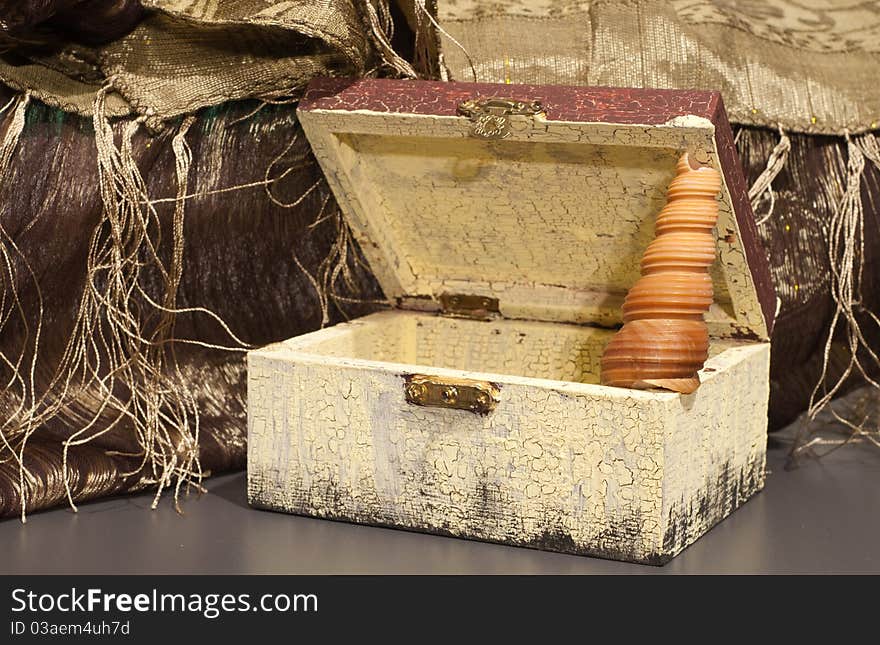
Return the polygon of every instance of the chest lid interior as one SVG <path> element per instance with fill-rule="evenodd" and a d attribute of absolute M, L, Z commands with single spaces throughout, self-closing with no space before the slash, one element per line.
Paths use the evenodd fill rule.
<path fill-rule="evenodd" d="M 614 326 L 620 324 L 622 299 L 638 278 L 641 255 L 654 236 L 654 219 L 665 202 L 665 192 L 682 153 L 722 171 L 717 238 L 717 260 L 711 269 L 716 301 L 705 316 L 714 337 L 769 339 L 776 304 L 767 261 L 759 242 L 733 138 L 718 92 L 502 85 L 366 79 L 319 79 L 311 84 L 299 108 L 300 121 L 335 196 L 385 294 L 405 307 L 427 310 L 454 309 L 463 305 L 496 310 L 501 317 Z M 480 112 L 466 101 L 489 99 L 490 117 L 480 121 Z M 491 117 L 505 111 L 515 113 L 499 120 Z"/>

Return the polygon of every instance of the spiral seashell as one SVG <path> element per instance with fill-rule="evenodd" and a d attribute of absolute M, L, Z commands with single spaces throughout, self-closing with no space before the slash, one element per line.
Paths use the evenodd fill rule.
<path fill-rule="evenodd" d="M 667 190 L 667 202 L 656 219 L 655 237 L 646 250 L 641 262 L 641 277 L 628 293 L 623 305 L 623 327 L 612 338 L 601 357 L 601 382 L 606 385 L 634 388 L 658 387 L 682 393 L 691 393 L 699 387 L 698 373 L 708 357 L 708 329 L 703 316 L 713 302 L 713 288 L 708 269 L 714 261 L 716 244 L 713 230 L 718 214 L 717 195 L 722 185 L 719 171 L 706 166 L 693 165 L 686 152 L 677 163 L 677 174 Z"/>

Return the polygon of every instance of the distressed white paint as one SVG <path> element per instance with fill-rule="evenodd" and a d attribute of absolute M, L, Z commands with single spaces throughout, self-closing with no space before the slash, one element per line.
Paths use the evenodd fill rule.
<path fill-rule="evenodd" d="M 249 499 L 256 507 L 644 562 L 661 562 L 672 557 L 763 486 L 770 344 L 729 340 L 745 331 L 766 340 L 767 331 L 741 244 L 726 185 L 719 202 L 718 262 L 712 270 L 716 301 L 706 317 L 713 341 L 698 391 L 690 395 L 599 386 L 599 358 L 612 331 L 569 323 L 619 324 L 622 298 L 638 276 L 638 264 L 680 153 L 686 150 L 703 163 L 718 164 L 712 123 L 689 116 L 658 126 L 514 120 L 511 138 L 497 143 L 472 139 L 466 119 L 423 115 L 313 110 L 301 113 L 302 124 L 345 215 L 387 296 L 414 310 L 436 311 L 443 292 L 499 297 L 501 319 L 487 322 L 460 320 L 406 310 L 384 312 L 249 353 Z M 500 386 L 500 403 L 490 415 L 407 404 L 404 378 L 413 373 L 490 381 Z"/>
<path fill-rule="evenodd" d="M 655 563 L 676 554 L 763 485 L 769 345 L 718 341 L 701 376 L 703 384 L 694 395 L 629 390 L 564 379 L 596 380 L 597 362 L 609 330 L 560 324 L 503 320 L 488 322 L 465 321 L 409 312 L 385 312 L 264 348 L 249 355 L 249 499 L 253 505 L 303 514 L 447 533 L 453 535 Z M 485 417 L 464 411 L 413 406 L 404 400 L 404 376 L 414 373 L 492 381 L 501 387 L 499 408 Z"/>

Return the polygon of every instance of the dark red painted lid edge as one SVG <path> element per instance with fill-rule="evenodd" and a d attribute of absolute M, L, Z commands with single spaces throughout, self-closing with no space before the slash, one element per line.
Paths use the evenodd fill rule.
<path fill-rule="evenodd" d="M 680 116 L 691 115 L 712 119 L 720 96 L 717 92 L 697 90 L 652 90 L 621 88 L 494 84 L 400 80 L 394 79 L 348 79 L 323 78 L 312 81 L 298 107 L 300 111 L 323 110 L 366 110 L 388 113 L 404 113 L 455 116 L 459 104 L 464 100 L 480 96 L 488 96 L 541 101 L 548 120 L 579 122 L 603 122 L 656 125 Z"/>
<path fill-rule="evenodd" d="M 730 194 L 740 233 L 740 240 L 753 281 L 765 321 L 768 337 L 772 334 L 776 311 L 776 295 L 768 259 L 763 245 L 760 240 L 751 204 L 748 195 L 748 189 L 738 154 L 735 145 L 733 133 L 720 94 L 712 120 L 715 126 L 715 137 L 721 168 Z M 723 235 L 723 231 L 718 232 Z"/>

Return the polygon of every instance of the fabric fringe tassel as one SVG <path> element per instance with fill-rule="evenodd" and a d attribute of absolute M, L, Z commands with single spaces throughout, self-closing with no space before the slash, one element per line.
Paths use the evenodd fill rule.
<path fill-rule="evenodd" d="M 294 169 L 314 161 L 302 158 L 296 159 L 294 163 L 276 177 L 271 177 L 273 169 L 291 150 L 299 137 L 299 132 L 267 167 L 262 184 L 268 199 L 279 208 L 291 209 L 298 207 L 313 193 L 320 196 L 321 204 L 313 222 L 306 228 L 307 234 L 322 226 L 332 226 L 335 234 L 333 243 L 328 254 L 322 261 L 314 273 L 308 270 L 294 252 L 291 258 L 313 288 L 318 301 L 321 314 L 320 327 L 325 327 L 331 322 L 331 305 L 345 320 L 349 317 L 343 305 L 350 304 L 370 304 L 391 307 L 391 301 L 353 298 L 341 295 L 339 291 L 340 278 L 345 289 L 350 293 L 356 293 L 358 289 L 352 271 L 352 264 L 372 273 L 361 256 L 350 230 L 335 202 L 331 205 L 332 194 L 323 177 L 318 179 L 293 201 L 285 203 L 279 200 L 272 192 L 272 186 Z"/>
<path fill-rule="evenodd" d="M 771 217 L 775 206 L 775 195 L 772 188 L 772 183 L 784 167 L 791 149 L 791 140 L 780 125 L 779 127 L 780 139 L 769 156 L 765 170 L 758 176 L 748 191 L 748 196 L 754 211 L 757 217 L 759 205 L 765 195 L 769 198 L 769 205 L 768 212 L 762 217 L 756 221 L 756 225 L 761 226 Z"/>
<path fill-rule="evenodd" d="M 173 310 L 182 269 L 183 228 L 183 202 L 179 197 L 175 206 L 173 248 L 170 270 L 165 267 L 153 240 L 160 227 L 156 209 L 150 204 L 145 183 L 134 160 L 133 137 L 141 125 L 140 118 L 124 124 L 120 147 L 115 144 L 114 130 L 105 114 L 106 89 L 96 96 L 93 120 L 96 141 L 99 187 L 103 205 L 102 217 L 91 237 L 87 259 L 87 284 L 81 298 L 77 320 L 57 374 L 65 396 L 58 397 L 57 407 L 68 403 L 72 376 L 81 375 L 74 392 L 97 386 L 104 397 L 97 412 L 64 441 L 64 471 L 68 473 L 67 460 L 70 448 L 84 444 L 118 428 L 130 429 L 136 438 L 139 450 L 123 455 L 140 460 L 137 467 L 125 475 L 140 475 L 145 485 L 157 485 L 153 506 L 176 477 L 174 505 L 179 511 L 179 492 L 183 482 L 202 478 L 198 458 L 198 411 L 194 398 L 181 379 L 169 377 L 168 372 L 179 376 L 173 354 Z M 183 137 L 192 120 L 187 119 L 173 140 L 179 184 L 178 197 L 185 194 L 190 157 Z M 155 302 L 142 288 L 142 275 L 148 266 L 157 270 L 165 287 L 164 303 Z M 65 482 L 70 507 L 76 509 L 69 482 Z"/>
<path fill-rule="evenodd" d="M 394 49 L 391 43 L 394 31 L 394 24 L 388 0 L 364 0 L 364 6 L 370 35 L 384 63 L 403 77 L 417 78 L 418 74 L 410 63 L 400 56 Z"/>
<path fill-rule="evenodd" d="M 36 324 L 18 358 L 0 355 L 11 376 L 4 396 L 10 401 L 10 387 L 17 387 L 17 406 L 0 427 L 0 458 L 9 453 L 18 463 L 21 519 L 26 522 L 28 491 L 37 488 L 25 460 L 28 441 L 41 426 L 54 419 L 74 431 L 61 441 L 65 494 L 71 509 L 76 510 L 74 490 L 78 475 L 69 462 L 69 452 L 113 431 L 131 448 L 106 454 L 124 458 L 135 467 L 117 476 L 131 479 L 133 488 L 156 486 L 152 507 L 156 507 L 163 491 L 173 486 L 175 508 L 179 511 L 180 494 L 186 484 L 200 488 L 202 472 L 199 460 L 199 412 L 195 397 L 184 378 L 175 355 L 175 342 L 194 342 L 174 338 L 175 316 L 185 312 L 206 312 L 221 324 L 237 345 L 225 349 L 244 349 L 244 345 L 214 314 L 201 308 L 177 309 L 176 302 L 183 271 L 185 206 L 192 155 L 185 137 L 195 118 L 185 117 L 172 139 L 177 178 L 177 194 L 174 204 L 170 262 L 163 261 L 160 251 L 160 219 L 135 161 L 134 138 L 143 120 L 138 118 L 123 124 L 119 146 L 104 107 L 109 87 L 97 92 L 93 120 L 102 213 L 89 239 L 83 289 L 70 335 L 47 384 L 38 391 L 34 374 L 38 367 L 43 312 L 41 303 Z M 23 128 L 28 96 L 20 97 L 0 148 L 0 176 L 6 182 L 12 155 Z M 5 289 L 0 307 L 0 327 L 17 309 L 27 330 L 30 326 L 13 289 Z M 2 231 L 6 278 L 14 287 L 16 280 L 11 254 L 16 252 L 26 266 L 11 237 Z M 159 277 L 161 296 L 155 299 L 144 287 L 147 271 L 152 279 Z M 32 275 L 35 292 L 40 294 L 36 278 Z M 77 405 L 87 399 L 91 406 Z"/>
<path fill-rule="evenodd" d="M 18 465 L 18 485 L 21 491 L 21 519 L 25 522 L 26 493 L 34 478 L 25 466 L 24 455 L 28 439 L 38 427 L 30 412 L 35 405 L 35 382 L 36 356 L 40 346 L 43 310 L 38 281 L 26 258 L 0 221 L 0 256 L 3 262 L 3 281 L 7 283 L 0 298 L 0 334 L 14 316 L 18 317 L 25 331 L 21 348 L 16 357 L 0 352 L 0 361 L 11 376 L 2 385 L 6 400 L 15 401 L 13 409 L 5 409 L 5 418 L 0 426 L 0 457 L 14 459 Z M 14 98 L 4 107 L 2 112 L 12 107 L 12 113 L 0 146 L 0 180 L 4 183 L 11 181 L 11 162 L 24 128 L 27 109 L 30 102 L 30 93 L 25 93 Z M 28 318 L 19 296 L 19 264 L 34 284 L 38 302 L 38 319 L 34 326 L 29 325 Z"/>
<path fill-rule="evenodd" d="M 431 40 L 436 39 L 437 62 L 436 67 L 441 80 L 448 81 L 449 75 L 439 44 L 439 36 L 443 35 L 462 52 L 470 68 L 473 82 L 477 82 L 478 78 L 474 62 L 469 52 L 462 44 L 440 25 L 435 17 L 436 11 L 436 2 L 429 4 L 429 0 L 414 0 L 416 22 L 415 37 L 415 52 L 416 66 L 420 69 L 430 70 L 432 66 L 428 62 L 432 53 Z"/>
<path fill-rule="evenodd" d="M 866 429 L 864 423 L 855 423 L 838 415 L 830 404 L 851 375 L 858 375 L 872 387 L 880 389 L 880 382 L 873 378 L 863 362 L 868 360 L 880 369 L 880 359 L 876 349 L 867 342 L 863 330 L 864 323 L 880 326 L 880 318 L 862 303 L 863 266 L 865 246 L 865 222 L 862 198 L 862 181 L 867 159 L 880 169 L 880 147 L 874 134 L 869 133 L 856 137 L 846 136 L 848 157 L 844 194 L 828 225 L 828 250 L 831 269 L 831 292 L 835 307 L 824 348 L 821 376 L 811 394 L 806 422 L 801 426 L 792 451 L 793 457 L 813 444 L 808 440 L 809 424 L 827 406 L 835 419 L 850 430 L 851 434 L 834 447 L 838 447 L 858 438 L 862 438 L 880 447 L 877 431 Z M 848 362 L 839 377 L 832 383 L 828 383 L 828 375 L 834 341 L 837 337 L 838 327 L 842 327 L 842 333 L 847 351 Z"/>
<path fill-rule="evenodd" d="M 178 295 L 184 272 L 186 201 L 195 198 L 251 188 L 263 188 L 273 205 L 294 209 L 314 193 L 321 196 L 320 209 L 308 230 L 332 225 L 336 241 L 313 275 L 294 256 L 294 260 L 315 288 L 321 307 L 323 326 L 331 322 L 334 307 L 347 319 L 343 304 L 386 303 L 345 297 L 338 292 L 358 293 L 353 267 L 359 266 L 370 274 L 322 177 L 287 204 L 276 197 L 272 187 L 293 171 L 313 162 L 307 153 L 292 160 L 290 166 L 270 178 L 275 168 L 296 144 L 298 133 L 268 167 L 263 180 L 204 192 L 189 193 L 193 156 L 186 137 L 196 117 L 184 117 L 171 139 L 177 182 L 176 196 L 152 200 L 136 160 L 137 135 L 145 119 L 122 121 L 115 129 L 106 113 L 106 99 L 112 84 L 97 93 L 92 121 L 97 155 L 97 175 L 102 211 L 89 239 L 84 270 L 85 283 L 63 352 L 39 386 L 34 371 L 46 368 L 39 348 L 43 314 L 41 303 L 36 325 L 16 296 L 15 285 L 22 281 L 16 271 L 31 271 L 11 236 L 0 226 L 3 279 L 13 286 L 0 293 L 0 329 L 16 314 L 29 332 L 18 356 L 0 355 L 0 363 L 11 375 L 0 400 L 7 415 L 0 425 L 0 460 L 14 459 L 18 468 L 18 499 L 22 521 L 26 521 L 29 495 L 50 485 L 26 466 L 51 461 L 52 433 L 39 433 L 30 447 L 27 440 L 48 423 L 71 430 L 60 440 L 59 471 L 65 481 L 52 480 L 53 499 L 64 497 L 74 511 L 77 500 L 101 489 L 100 482 L 87 481 L 89 474 L 71 462 L 71 450 L 106 460 L 119 458 L 115 479 L 126 481 L 126 491 L 154 487 L 153 509 L 166 489 L 174 489 L 174 506 L 179 512 L 181 492 L 192 486 L 200 491 L 203 474 L 199 456 L 200 420 L 196 385 L 187 380 L 174 348 L 183 343 L 227 351 L 245 351 L 251 347 L 235 335 L 218 315 L 201 307 L 179 308 Z M 175 336 L 175 320 L 180 313 L 207 314 L 232 340 L 228 347 Z M 8 182 L 13 155 L 24 127 L 29 96 L 17 97 L 0 149 L 0 180 Z M 160 203 L 172 207 L 172 237 L 162 242 L 162 222 L 156 209 Z M 90 443 L 110 433 L 118 449 L 98 455 Z M 37 280 L 32 271 L 33 292 L 40 294 Z"/>
<path fill-rule="evenodd" d="M 344 319 L 350 318 L 342 305 L 349 304 L 371 304 L 381 306 L 394 306 L 390 300 L 377 300 L 361 299 L 344 296 L 339 293 L 339 279 L 350 294 L 358 291 L 352 271 L 352 264 L 358 265 L 367 271 L 371 271 L 361 256 L 346 222 L 338 206 L 332 206 L 332 212 L 325 214 L 331 199 L 331 194 L 325 185 L 325 190 L 318 216 L 313 223 L 308 226 L 308 231 L 313 231 L 319 226 L 328 224 L 334 227 L 336 235 L 329 253 L 322 261 L 314 273 L 310 272 L 294 253 L 293 260 L 312 286 L 317 297 L 321 313 L 321 328 L 326 327 L 331 321 L 331 303 Z"/>

